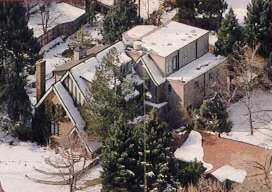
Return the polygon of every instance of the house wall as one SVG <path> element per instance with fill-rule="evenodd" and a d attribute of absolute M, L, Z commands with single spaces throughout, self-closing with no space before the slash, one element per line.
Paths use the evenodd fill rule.
<path fill-rule="evenodd" d="M 209 51 L 209 33 L 207 33 L 198 39 L 197 40 L 197 58 L 201 57 L 202 56 Z"/>
<path fill-rule="evenodd" d="M 69 134 L 73 128 L 74 126 L 70 119 L 69 118 L 67 114 L 66 113 L 65 119 L 64 121 L 60 121 L 59 124 L 59 137 L 65 136 Z M 56 94 L 52 91 L 48 96 L 47 99 L 48 100 L 54 103 L 55 104 L 63 105 L 61 103 L 61 102 Z M 58 136 L 53 136 L 56 137 Z"/>

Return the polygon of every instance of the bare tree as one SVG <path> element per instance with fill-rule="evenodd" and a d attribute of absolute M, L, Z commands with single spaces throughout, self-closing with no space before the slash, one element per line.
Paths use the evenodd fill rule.
<path fill-rule="evenodd" d="M 251 49 L 247 46 L 242 46 L 236 45 L 236 56 L 230 55 L 229 58 L 229 63 L 233 68 L 233 73 L 235 77 L 232 82 L 232 83 L 236 88 L 239 93 L 245 98 L 241 100 L 244 104 L 247 110 L 248 121 L 250 128 L 251 135 L 253 135 L 253 129 L 254 131 L 253 122 L 253 113 L 252 92 L 254 88 L 256 85 L 256 79 L 257 75 L 254 71 L 254 62 L 256 62 L 256 53 L 258 50 L 261 44 L 257 44 L 251 52 Z"/>
<path fill-rule="evenodd" d="M 87 151 L 85 145 L 81 141 L 81 139 L 77 136 L 68 136 L 66 141 L 62 142 L 61 147 L 57 148 L 59 151 L 59 157 L 54 159 L 46 158 L 44 162 L 57 171 L 53 172 L 48 172 L 34 167 L 34 170 L 42 174 L 52 176 L 61 179 L 57 181 L 48 181 L 40 179 L 32 178 L 26 175 L 27 178 L 33 181 L 41 184 L 56 185 L 69 185 L 69 192 L 74 192 L 80 189 L 80 185 L 78 182 L 86 173 L 86 172 L 99 163 L 99 158 L 91 159 Z"/>
<path fill-rule="evenodd" d="M 40 6 L 39 10 L 41 18 L 42 29 L 45 35 L 46 31 L 47 32 L 49 24 L 50 14 L 50 3 L 46 1 L 41 1 L 39 4 L 39 8 Z"/>

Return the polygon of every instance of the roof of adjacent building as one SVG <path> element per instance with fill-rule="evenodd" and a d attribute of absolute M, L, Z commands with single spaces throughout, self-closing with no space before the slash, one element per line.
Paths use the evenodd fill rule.
<path fill-rule="evenodd" d="M 210 32 L 209 31 L 188 25 L 174 21 L 170 21 L 158 27 L 150 25 L 140 25 L 135 27 L 128 31 L 123 34 L 123 39 L 125 43 L 132 44 L 130 43 L 136 40 L 140 40 L 142 42 L 142 46 L 147 49 L 156 52 L 159 56 L 165 57 L 187 45 L 204 35 Z"/>
<path fill-rule="evenodd" d="M 200 58 L 193 61 L 167 77 L 168 80 L 178 80 L 182 81 L 186 83 L 192 80 L 205 73 L 211 69 L 222 63 L 226 60 L 226 57 L 220 56 L 216 56 L 210 53 L 207 53 L 201 57 Z"/>
<path fill-rule="evenodd" d="M 163 25 L 152 33 L 143 37 L 141 41 L 144 48 L 150 49 L 157 53 L 159 55 L 165 57 L 187 45 L 204 35 L 208 33 L 208 31 L 195 27 L 180 23 L 178 22 L 172 21 L 167 24 Z"/>

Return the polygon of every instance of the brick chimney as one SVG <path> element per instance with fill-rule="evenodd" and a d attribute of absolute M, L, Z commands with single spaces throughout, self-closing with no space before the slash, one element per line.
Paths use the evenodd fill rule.
<path fill-rule="evenodd" d="M 84 46 L 79 46 L 75 48 L 74 51 L 74 60 L 79 60 L 85 57 L 87 53 L 86 47 Z"/>
<path fill-rule="evenodd" d="M 46 66 L 46 62 L 42 60 L 39 60 L 36 64 L 36 96 L 37 102 L 40 100 L 45 93 L 45 87 L 46 79 L 45 81 Z"/>

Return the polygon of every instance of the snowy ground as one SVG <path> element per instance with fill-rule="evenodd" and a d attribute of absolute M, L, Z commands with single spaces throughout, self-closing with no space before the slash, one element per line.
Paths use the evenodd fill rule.
<path fill-rule="evenodd" d="M 25 175 L 36 178 L 47 180 L 58 180 L 52 176 L 46 176 L 39 173 L 34 170 L 33 171 L 33 167 L 47 171 L 54 170 L 44 162 L 44 158 L 49 157 L 56 157 L 56 154 L 51 150 L 47 148 L 38 146 L 34 143 L 28 142 L 21 142 L 16 139 L 6 135 L 2 132 L 0 132 L 0 181 L 5 192 L 49 192 L 53 192 L 68 191 L 69 186 L 59 186 L 47 185 L 35 183 L 26 178 Z M 94 179 L 100 177 L 101 166 L 97 164 L 88 174 L 88 179 Z M 100 191 L 101 187 L 100 185 L 88 188 L 86 191 L 92 192 L 96 192 Z M 10 140 L 14 142 L 14 145 L 9 145 Z"/>
<path fill-rule="evenodd" d="M 229 116 L 233 123 L 232 131 L 228 135 L 223 133 L 222 137 L 240 141 L 270 149 L 272 149 L 272 112 L 263 112 L 263 110 L 272 110 L 272 94 L 266 93 L 260 90 L 255 90 L 252 95 L 252 105 L 253 119 L 254 135 L 252 136 L 250 135 L 250 131 L 248 119 L 248 114 L 246 106 L 243 101 L 243 100 L 232 105 L 228 108 Z"/>
<path fill-rule="evenodd" d="M 212 169 L 214 167 L 210 164 L 206 163 L 203 161 L 204 153 L 202 146 L 202 138 L 201 134 L 195 131 L 191 131 L 190 135 L 182 146 L 176 150 L 174 154 L 176 158 L 180 159 L 187 162 L 195 160 L 202 162 L 203 164 L 207 169 L 206 171 L 208 171 Z"/>
<path fill-rule="evenodd" d="M 227 179 L 228 179 L 235 182 L 239 183 L 243 183 L 244 180 L 247 174 L 245 170 L 237 169 L 234 168 L 228 165 L 225 165 L 213 172 L 212 175 L 214 175 L 219 181 L 223 182 Z"/>
<path fill-rule="evenodd" d="M 84 10 L 77 8 L 66 3 L 59 3 L 54 2 L 50 3 L 49 11 L 49 15 L 48 30 L 51 29 L 57 25 L 63 23 L 69 22 L 74 20 L 84 14 L 85 12 Z M 36 13 L 30 16 L 29 22 L 28 24 L 29 28 L 33 29 L 34 35 L 36 37 L 43 35 L 41 13 L 38 11 Z M 37 7 L 32 8 L 36 10 Z M 37 6 L 41 6 L 38 3 Z"/>

